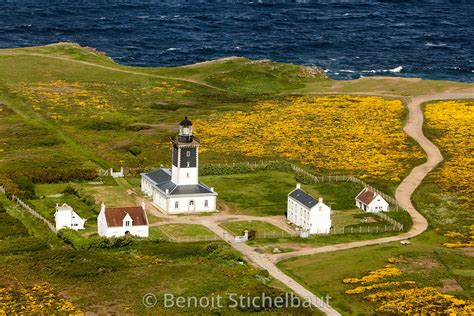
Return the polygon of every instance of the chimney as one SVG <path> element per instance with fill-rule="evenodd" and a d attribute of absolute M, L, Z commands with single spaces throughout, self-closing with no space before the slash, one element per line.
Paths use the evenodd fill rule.
<path fill-rule="evenodd" d="M 213 193 L 214 191 L 214 187 L 211 187 L 210 189 Z"/>
<path fill-rule="evenodd" d="M 105 212 L 105 204 L 103 201 L 101 204 L 101 211 L 99 212 Z"/>
<path fill-rule="evenodd" d="M 169 189 L 166 189 L 165 192 L 168 196 L 169 193 Z"/>
<path fill-rule="evenodd" d="M 301 184 L 299 183 L 296 184 L 296 189 L 301 189 Z"/>
<path fill-rule="evenodd" d="M 146 210 L 146 205 L 144 200 L 142 198 L 141 202 L 141 206 L 144 211 Z"/>
<path fill-rule="evenodd" d="M 319 203 L 323 203 L 323 198 L 321 197 L 319 197 Z"/>

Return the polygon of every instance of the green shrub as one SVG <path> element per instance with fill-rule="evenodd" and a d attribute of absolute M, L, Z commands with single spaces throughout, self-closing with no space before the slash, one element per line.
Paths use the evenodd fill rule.
<path fill-rule="evenodd" d="M 216 250 L 220 247 L 221 247 L 221 244 L 219 243 L 210 243 L 205 246 L 205 251 L 209 254 L 210 254 Z"/>
<path fill-rule="evenodd" d="M 240 163 L 220 165 L 206 165 L 200 166 L 199 173 L 201 176 L 212 175 L 222 175 L 241 174 L 253 172 L 261 170 L 286 171 L 292 171 L 291 164 L 287 162 L 281 162 L 275 161 L 277 162 L 251 163 Z"/>
<path fill-rule="evenodd" d="M 24 225 L 20 221 L 15 218 L 11 217 L 5 210 L 0 212 L 0 227 L 3 227 L 0 230 L 0 240 L 13 237 L 24 236 L 29 236 L 28 231 Z M 4 207 L 0 203 L 0 208 Z"/>
<path fill-rule="evenodd" d="M 61 229 L 58 233 L 58 237 L 64 240 L 65 243 L 70 244 L 73 248 L 78 249 L 90 250 L 99 249 L 103 249 L 122 248 L 130 245 L 134 242 L 135 238 L 130 236 L 109 238 L 103 237 L 92 237 L 84 238 L 78 235 L 77 231 L 65 228 L 67 229 Z"/>
<path fill-rule="evenodd" d="M 123 129 L 122 123 L 121 122 L 113 121 L 92 121 L 88 123 L 87 123 L 82 126 L 83 129 L 88 129 L 98 131 L 115 130 L 119 130 Z"/>
<path fill-rule="evenodd" d="M 13 180 L 18 186 L 21 191 L 21 193 L 20 197 L 27 199 L 34 199 L 35 197 L 35 186 L 31 178 L 24 176 L 18 176 L 13 179 Z"/>
<path fill-rule="evenodd" d="M 63 194 L 67 194 L 72 195 L 79 197 L 79 194 L 76 188 L 75 188 L 71 185 L 67 185 L 63 191 L 62 192 Z"/>
<path fill-rule="evenodd" d="M 90 168 L 40 168 L 28 170 L 27 176 L 35 183 L 53 183 L 74 181 L 81 180 L 93 180 L 98 177 L 98 173 L 96 169 Z M 17 177 L 24 177 L 26 173 L 18 172 L 16 174 Z"/>
<path fill-rule="evenodd" d="M 140 155 L 142 151 L 139 146 L 131 146 L 128 150 L 132 155 L 136 156 Z"/>
<path fill-rule="evenodd" d="M 248 230 L 248 240 L 255 240 L 257 237 L 257 231 L 255 230 Z"/>
<path fill-rule="evenodd" d="M 14 238 L 2 241 L 0 239 L 0 255 L 15 255 L 29 253 L 47 249 L 49 248 L 48 245 L 34 237 L 22 237 L 18 238 Z"/>

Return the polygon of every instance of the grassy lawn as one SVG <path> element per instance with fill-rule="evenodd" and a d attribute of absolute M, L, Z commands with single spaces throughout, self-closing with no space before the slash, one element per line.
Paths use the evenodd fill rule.
<path fill-rule="evenodd" d="M 275 226 L 269 223 L 262 221 L 229 221 L 227 222 L 223 222 L 220 226 L 227 230 L 235 236 L 239 236 L 243 235 L 243 231 L 247 229 L 248 230 L 253 230 L 257 232 L 257 237 L 266 235 L 279 235 L 284 236 L 288 235 L 287 233 Z"/>
<path fill-rule="evenodd" d="M 471 257 L 468 261 L 458 250 L 451 250 L 440 246 L 440 237 L 432 231 L 411 240 L 412 244 L 408 246 L 403 246 L 398 243 L 393 243 L 377 246 L 358 248 L 291 259 L 278 264 L 284 271 L 298 280 L 317 295 L 324 295 L 328 294 L 333 297 L 332 304 L 344 314 L 374 314 L 373 306 L 357 296 L 344 295 L 344 291 L 354 286 L 341 283 L 344 278 L 361 276 L 372 270 L 385 266 L 389 257 L 399 255 L 409 259 L 408 262 L 413 262 L 411 268 L 398 279 L 409 278 L 427 286 L 441 286 L 441 279 L 454 279 L 464 288 L 460 294 L 467 297 L 472 295 L 471 278 L 466 275 L 466 271 L 472 271 L 471 267 L 474 261 Z M 315 273 L 315 271 L 324 271 L 324 273 Z"/>
<path fill-rule="evenodd" d="M 73 195 L 65 194 L 60 197 L 56 198 L 48 198 L 32 200 L 30 202 L 33 206 L 33 208 L 50 221 L 54 223 L 54 216 L 56 203 L 57 204 L 61 205 L 65 203 L 71 206 L 78 215 L 85 219 L 90 220 L 95 219 L 97 212 L 94 207 L 92 207 L 81 201 L 81 199 Z"/>
<path fill-rule="evenodd" d="M 215 234 L 205 227 L 201 225 L 195 224 L 168 224 L 159 226 L 159 230 L 161 230 L 164 234 L 173 238 L 191 237 L 196 236 L 207 236 L 211 237 Z"/>
<path fill-rule="evenodd" d="M 149 227 L 149 238 L 153 240 L 154 239 L 159 239 L 157 240 L 164 239 L 167 237 L 162 231 L 159 227 L 155 226 L 151 226 L 153 227 Z"/>
<path fill-rule="evenodd" d="M 287 195 L 294 189 L 297 182 L 293 173 L 277 171 L 259 171 L 253 173 L 212 176 L 204 176 L 199 178 L 206 184 L 215 188 L 221 198 L 230 204 L 234 212 L 249 215 L 261 216 L 276 215 L 285 215 L 287 207 Z M 349 182 L 338 182 L 336 183 L 323 183 L 303 185 L 302 189 L 317 198 L 322 195 L 324 202 L 336 210 L 350 210 L 354 208 L 354 199 L 363 187 Z"/>

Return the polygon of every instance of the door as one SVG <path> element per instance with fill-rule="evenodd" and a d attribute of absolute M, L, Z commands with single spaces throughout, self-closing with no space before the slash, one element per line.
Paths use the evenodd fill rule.
<path fill-rule="evenodd" d="M 192 212 L 195 211 L 195 204 L 194 200 L 190 200 L 189 202 L 188 211 Z"/>

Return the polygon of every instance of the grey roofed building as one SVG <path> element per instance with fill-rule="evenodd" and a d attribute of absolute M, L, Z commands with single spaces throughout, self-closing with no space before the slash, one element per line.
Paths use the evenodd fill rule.
<path fill-rule="evenodd" d="M 217 194 L 204 184 L 199 182 L 198 184 L 192 185 L 177 185 L 171 181 L 171 169 L 162 168 L 161 169 L 147 173 L 142 174 L 142 176 L 147 177 L 152 183 L 153 181 L 154 186 L 164 193 L 171 195 L 179 195 L 210 194 Z"/>
<path fill-rule="evenodd" d="M 308 194 L 302 190 L 298 188 L 297 188 L 290 193 L 289 196 L 293 198 L 305 206 L 309 208 L 311 208 L 317 204 L 319 202 L 318 201 Z"/>

